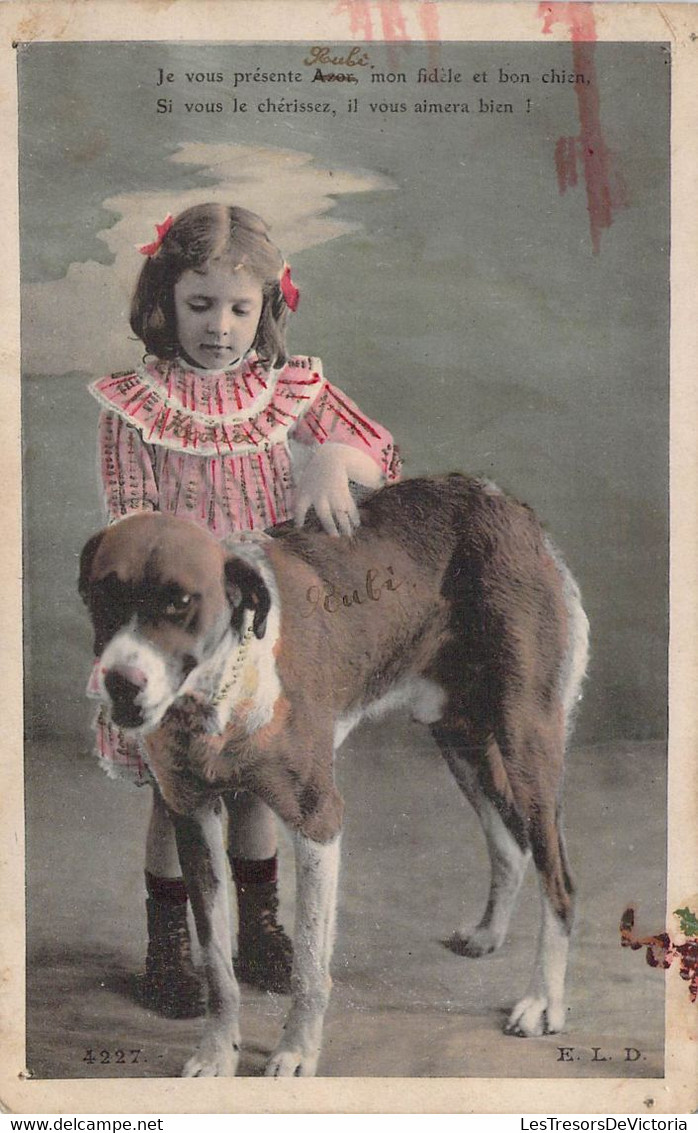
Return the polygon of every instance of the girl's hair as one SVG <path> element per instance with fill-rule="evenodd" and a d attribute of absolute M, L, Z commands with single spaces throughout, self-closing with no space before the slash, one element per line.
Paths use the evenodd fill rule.
<path fill-rule="evenodd" d="M 147 258 L 139 276 L 131 305 L 130 324 L 134 332 L 143 342 L 148 352 L 159 358 L 172 359 L 179 351 L 174 299 L 174 287 L 186 270 L 201 270 L 211 261 L 228 260 L 234 268 L 244 268 L 262 284 L 263 304 L 253 348 L 266 365 L 283 365 L 287 359 L 285 336 L 288 308 L 282 295 L 279 281 L 284 267 L 284 260 L 278 248 L 269 240 L 267 225 L 259 216 L 243 208 L 209 203 L 191 207 L 177 216 L 156 252 Z"/>

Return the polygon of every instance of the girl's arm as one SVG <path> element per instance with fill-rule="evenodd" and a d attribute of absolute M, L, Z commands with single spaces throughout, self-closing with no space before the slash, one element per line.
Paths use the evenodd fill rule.
<path fill-rule="evenodd" d="M 326 381 L 322 393 L 294 430 L 292 439 L 315 449 L 299 480 L 296 496 L 295 521 L 301 526 L 310 507 L 314 508 L 323 527 L 331 534 L 349 534 L 359 524 L 359 515 L 349 488 L 349 480 L 372 489 L 399 478 L 400 461 L 392 436 L 386 429 L 363 414 L 350 398 Z"/>
<path fill-rule="evenodd" d="M 99 465 L 108 520 L 113 522 L 133 512 L 148 510 L 158 510 L 159 500 L 150 447 L 144 442 L 139 431 L 125 422 L 118 414 L 103 410 L 100 416 L 98 429 Z"/>

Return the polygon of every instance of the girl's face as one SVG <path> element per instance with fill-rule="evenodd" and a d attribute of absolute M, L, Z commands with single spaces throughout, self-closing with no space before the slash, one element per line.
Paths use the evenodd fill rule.
<path fill-rule="evenodd" d="M 263 304 L 262 284 L 245 269 L 233 271 L 223 262 L 212 262 L 200 270 L 186 270 L 174 287 L 174 298 L 177 334 L 180 347 L 192 362 L 206 369 L 225 369 L 248 352 L 254 342 Z"/>

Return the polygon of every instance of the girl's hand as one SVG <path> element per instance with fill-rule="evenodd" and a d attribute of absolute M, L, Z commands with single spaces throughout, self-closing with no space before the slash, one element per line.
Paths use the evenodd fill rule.
<path fill-rule="evenodd" d="M 328 442 L 315 450 L 300 478 L 297 493 L 294 517 L 297 525 L 301 527 L 305 521 L 308 510 L 313 507 L 324 530 L 331 535 L 351 535 L 360 523 L 359 513 L 349 488 L 349 480 L 370 487 L 379 487 L 382 482 L 381 472 L 372 459 L 350 446 Z"/>

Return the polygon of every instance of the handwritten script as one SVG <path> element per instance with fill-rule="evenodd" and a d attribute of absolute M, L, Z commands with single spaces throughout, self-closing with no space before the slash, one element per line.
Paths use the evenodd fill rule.
<path fill-rule="evenodd" d="M 368 569 L 361 585 L 347 591 L 324 579 L 323 586 L 313 585 L 306 590 L 306 598 L 310 608 L 304 617 L 310 617 L 316 610 L 321 609 L 330 614 L 355 606 L 361 606 L 369 602 L 378 602 L 386 591 L 397 591 L 403 582 L 395 579 L 393 566 L 388 566 L 383 573 L 374 569 Z"/>
<path fill-rule="evenodd" d="M 302 61 L 307 66 L 320 65 L 328 65 L 338 67 L 362 67 L 370 65 L 370 56 L 358 47 L 352 47 L 349 52 L 343 55 L 332 53 L 332 49 L 326 46 L 315 46 L 310 49 L 310 55 Z"/>

